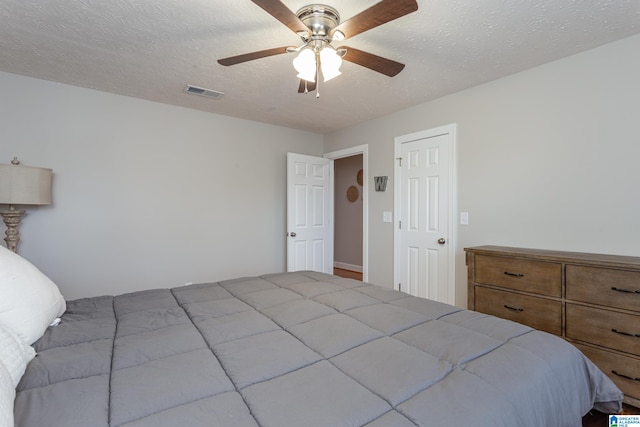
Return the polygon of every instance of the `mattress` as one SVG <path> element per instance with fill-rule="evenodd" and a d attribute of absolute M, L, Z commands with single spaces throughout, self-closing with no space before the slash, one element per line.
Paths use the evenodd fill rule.
<path fill-rule="evenodd" d="M 581 417 L 594 407 L 609 414 L 620 410 L 622 394 L 610 380 L 572 345 L 557 337 L 502 319 L 411 296 L 394 290 L 316 272 L 298 272 L 249 277 L 211 283 L 70 301 L 59 325 L 51 328 L 34 345 L 37 353 L 18 386 L 15 404 L 16 426 L 131 426 L 257 426 L 268 427 L 305 426 L 492 426 L 581 426 Z"/>

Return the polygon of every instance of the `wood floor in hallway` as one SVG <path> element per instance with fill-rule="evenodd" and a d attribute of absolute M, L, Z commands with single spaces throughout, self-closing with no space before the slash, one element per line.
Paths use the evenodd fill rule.
<path fill-rule="evenodd" d="M 354 279 L 357 280 L 362 281 L 363 277 L 362 273 L 343 269 L 338 268 L 334 268 L 334 275 L 341 277 Z"/>

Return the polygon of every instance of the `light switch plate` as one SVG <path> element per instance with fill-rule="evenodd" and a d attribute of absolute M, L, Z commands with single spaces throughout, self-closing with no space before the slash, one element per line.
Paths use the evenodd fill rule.
<path fill-rule="evenodd" d="M 393 221 L 393 217 L 392 212 L 385 211 L 384 213 L 383 211 L 383 222 L 387 223 L 391 223 Z"/>
<path fill-rule="evenodd" d="M 460 212 L 460 225 L 469 225 L 469 216 L 468 212 Z"/>

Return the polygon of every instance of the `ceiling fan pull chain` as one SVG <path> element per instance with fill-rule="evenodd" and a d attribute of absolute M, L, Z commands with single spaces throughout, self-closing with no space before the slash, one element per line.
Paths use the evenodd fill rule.
<path fill-rule="evenodd" d="M 316 82 L 316 98 L 317 100 L 320 96 L 320 60 L 319 49 L 316 45 L 315 49 L 316 59 L 316 76 L 315 78 Z"/>

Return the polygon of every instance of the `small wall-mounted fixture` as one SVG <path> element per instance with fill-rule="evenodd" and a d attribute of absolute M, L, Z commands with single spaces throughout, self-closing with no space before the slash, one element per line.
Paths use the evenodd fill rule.
<path fill-rule="evenodd" d="M 375 187 L 375 191 L 382 191 L 382 192 L 386 191 L 387 182 L 388 180 L 388 176 L 376 176 L 375 178 L 374 176 Z"/>

